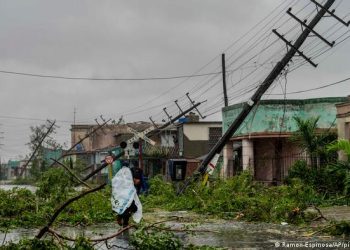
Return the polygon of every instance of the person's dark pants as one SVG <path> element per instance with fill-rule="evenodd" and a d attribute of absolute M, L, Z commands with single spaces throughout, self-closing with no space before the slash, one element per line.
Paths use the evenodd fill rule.
<path fill-rule="evenodd" d="M 119 225 L 125 227 L 129 225 L 129 220 L 133 213 L 135 213 L 137 211 L 137 207 L 134 201 L 133 201 L 129 207 L 124 211 L 124 213 L 117 216 L 117 221 Z"/>

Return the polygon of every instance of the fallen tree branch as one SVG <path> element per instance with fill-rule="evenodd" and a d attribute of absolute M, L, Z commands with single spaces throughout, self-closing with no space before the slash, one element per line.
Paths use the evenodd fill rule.
<path fill-rule="evenodd" d="M 64 244 L 62 240 L 56 233 L 52 233 L 55 239 L 57 239 L 58 242 L 63 248 Z"/>
<path fill-rule="evenodd" d="M 313 204 L 314 209 L 318 211 L 316 212 L 318 212 L 320 216 L 316 218 L 319 219 L 321 218 L 327 221 L 329 220 L 325 217 L 324 216 L 320 210 L 319 208 L 314 205 Z"/>
<path fill-rule="evenodd" d="M 160 224 L 171 221 L 174 221 L 174 219 L 169 219 L 161 221 L 160 221 L 153 223 L 146 227 L 144 228 L 147 229 L 153 227 L 158 224 Z M 180 218 L 179 216 L 172 216 L 169 218 L 175 218 L 177 220 L 181 219 Z"/>
<path fill-rule="evenodd" d="M 7 235 L 7 234 L 9 230 L 9 229 L 7 226 L 5 233 L 2 243 L 2 245 L 4 245 Z"/>
<path fill-rule="evenodd" d="M 165 227 L 151 226 L 153 227 L 160 230 L 176 232 L 202 232 L 217 233 L 221 233 L 218 231 L 203 229 L 185 229 L 181 228 L 177 229 L 170 227 Z"/>
<path fill-rule="evenodd" d="M 86 181 L 87 180 L 93 176 L 97 173 L 101 171 L 104 168 L 108 166 L 108 164 L 104 162 L 101 166 L 92 172 L 82 179 L 82 181 Z M 125 152 L 123 151 L 118 154 L 114 156 L 113 157 L 113 161 L 117 160 L 119 158 L 124 155 Z"/>
<path fill-rule="evenodd" d="M 335 225 L 330 225 L 328 226 L 327 226 L 321 229 L 305 235 L 306 237 L 310 237 L 315 235 L 316 234 L 321 232 L 334 226 Z"/>
<path fill-rule="evenodd" d="M 125 231 L 131 228 L 135 227 L 135 225 L 130 225 L 126 227 L 125 227 L 113 234 L 105 237 L 99 238 L 89 239 L 89 241 L 94 242 L 100 242 L 108 240 L 114 238 L 118 236 Z M 68 241 L 76 241 L 76 239 L 72 238 L 71 238 L 67 236 L 62 235 L 56 231 L 50 228 L 48 228 L 47 232 L 48 232 L 56 236 L 57 236 L 62 239 Z"/>
<path fill-rule="evenodd" d="M 35 237 L 39 239 L 48 231 L 50 227 L 53 223 L 57 217 L 64 209 L 67 206 L 71 203 L 79 199 L 88 194 L 99 190 L 104 188 L 106 185 L 106 183 L 103 184 L 93 189 L 88 190 L 80 194 L 79 195 L 68 200 L 57 209 L 51 218 L 47 225 L 43 227 Z"/>
<path fill-rule="evenodd" d="M 66 166 L 53 158 L 49 158 L 52 160 L 56 163 L 61 166 L 66 170 L 80 183 L 84 185 L 90 189 L 91 189 L 91 186 L 87 184 L 87 183 L 83 181 L 70 170 L 72 169 L 70 169 Z"/>
<path fill-rule="evenodd" d="M 105 244 L 106 248 L 109 249 L 133 249 L 131 248 L 123 247 L 115 244 L 111 245 L 108 245 L 108 241 L 106 239 Z"/>

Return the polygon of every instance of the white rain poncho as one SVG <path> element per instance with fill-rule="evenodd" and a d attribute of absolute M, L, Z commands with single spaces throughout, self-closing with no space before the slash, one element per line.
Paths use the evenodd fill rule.
<path fill-rule="evenodd" d="M 132 216 L 133 220 L 138 224 L 142 218 L 142 206 L 133 183 L 133 179 L 131 171 L 128 167 L 124 167 L 119 170 L 112 180 L 112 196 L 111 198 L 112 208 L 116 213 L 121 214 L 131 205 L 132 201 L 135 201 L 135 205 L 137 206 L 137 210 Z"/>

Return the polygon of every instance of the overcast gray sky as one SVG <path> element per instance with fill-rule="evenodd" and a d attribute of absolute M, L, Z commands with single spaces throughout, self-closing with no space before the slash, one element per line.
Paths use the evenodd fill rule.
<path fill-rule="evenodd" d="M 169 77 L 220 72 L 221 68 L 221 53 L 225 52 L 227 61 L 229 97 L 231 104 L 246 100 L 253 92 L 255 84 L 261 81 L 285 52 L 285 46 L 271 31 L 273 27 L 293 41 L 300 32 L 300 26 L 285 13 L 288 7 L 302 19 L 310 20 L 315 13 L 315 6 L 308 0 L 184 0 L 180 1 L 162 0 L 110 0 L 92 1 L 0 0 L 0 71 L 71 77 L 96 78 L 138 78 Z M 166 80 L 132 81 L 113 81 L 69 80 L 8 74 L 2 72 L 0 76 L 0 129 L 2 133 L 0 156 L 3 161 L 30 153 L 25 145 L 29 139 L 29 127 L 41 124 L 47 119 L 56 119 L 60 128 L 56 136 L 58 142 L 70 144 L 70 128 L 76 108 L 76 123 L 95 123 L 94 119 L 100 116 L 117 120 L 122 114 L 126 122 L 147 120 L 151 115 L 157 123 L 166 117 L 162 110 L 166 106 L 171 114 L 178 112 L 173 102 L 177 99 L 184 109 L 190 105 L 184 93 L 189 92 L 195 101 L 208 101 L 199 108 L 211 120 L 221 120 L 222 92 L 221 74 L 207 76 Z M 283 93 L 315 88 L 350 77 L 349 66 L 349 43 L 346 39 L 348 29 L 329 16 L 318 25 L 317 30 L 328 39 L 341 43 L 331 50 L 317 38 L 310 38 L 303 51 L 320 64 L 316 69 L 307 64 L 302 66 L 303 60 L 299 57 L 294 59 L 286 78 L 282 77 L 268 92 L 264 98 L 283 98 Z M 345 96 L 350 94 L 349 82 L 330 87 L 298 94 L 289 94 L 286 98 L 307 98 L 331 96 Z M 350 1 L 335 0 L 336 13 L 347 21 L 350 10 Z M 287 90 L 283 89 L 287 78 Z"/>

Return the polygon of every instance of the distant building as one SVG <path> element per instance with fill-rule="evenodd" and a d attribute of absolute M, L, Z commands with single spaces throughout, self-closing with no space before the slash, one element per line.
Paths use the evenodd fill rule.
<path fill-rule="evenodd" d="M 71 153 L 75 155 L 73 158 L 77 157 L 84 160 L 90 168 L 92 170 L 97 168 L 108 153 L 109 151 L 116 150 L 122 142 L 126 142 L 135 136 L 133 132 L 141 132 L 155 125 L 151 123 L 145 122 L 133 122 L 135 123 L 119 124 L 109 124 L 104 126 L 100 129 L 77 145 Z M 159 131 L 155 133 L 149 138 L 157 144 L 151 145 L 146 142 L 142 142 L 143 161 L 144 171 L 146 175 L 152 176 L 158 174 L 162 174 L 165 167 L 165 159 L 172 156 L 177 153 L 174 141 L 175 140 L 177 132 L 175 127 L 171 126 L 170 127 Z M 98 125 L 72 125 L 71 130 L 72 146 L 74 145 L 92 131 L 98 127 Z M 138 155 L 139 149 L 134 149 L 133 143 L 130 143 L 125 150 L 126 152 L 134 162 L 138 162 Z M 102 176 L 107 174 L 105 169 L 101 172 Z"/>
<path fill-rule="evenodd" d="M 112 147 L 119 146 L 121 142 L 126 141 L 134 136 L 133 132 L 131 132 L 130 128 L 138 132 L 141 132 L 153 126 L 153 124 L 146 122 L 133 122 L 135 123 L 119 124 L 111 124 L 103 126 L 102 128 L 98 130 L 91 136 L 87 138 L 75 147 L 75 151 L 80 152 L 88 152 Z M 98 125 L 71 125 L 71 142 L 72 146 L 74 145 L 81 139 L 98 127 Z M 150 138 L 154 141 L 160 146 L 167 147 L 173 147 L 173 135 L 176 134 L 174 131 L 168 130 L 163 130 L 158 133 Z"/>
<path fill-rule="evenodd" d="M 145 142 L 142 143 L 142 150 L 144 171 L 146 175 L 151 176 L 158 174 L 166 175 L 166 163 L 168 159 L 177 158 L 187 158 L 189 163 L 188 173 L 192 173 L 197 167 L 200 161 L 198 158 L 208 153 L 211 148 L 222 135 L 221 122 L 200 122 L 198 116 L 191 112 L 190 114 L 179 120 L 179 122 L 168 126 L 166 129 L 159 130 L 149 138 L 155 142 L 155 146 Z M 147 122 L 134 122 L 136 123 L 118 124 L 113 124 L 107 125 L 100 129 L 91 136 L 79 143 L 72 152 L 75 156 L 85 160 L 92 170 L 96 168 L 108 153 L 109 150 L 114 150 L 119 146 L 122 141 L 126 142 L 135 135 L 132 131 L 141 132 L 155 125 Z M 72 146 L 92 131 L 99 125 L 71 125 Z M 132 160 L 138 161 L 138 155 L 139 151 L 132 148 L 131 144 L 125 150 Z"/>
<path fill-rule="evenodd" d="M 4 168 L 6 168 L 6 179 L 11 180 L 19 178 L 21 173 L 23 178 L 28 177 L 30 176 L 30 172 L 31 164 L 27 164 L 29 165 L 25 168 L 24 167 L 27 161 L 28 160 L 9 160 L 7 164 L 4 164 Z"/>
<path fill-rule="evenodd" d="M 296 131 L 297 127 L 293 117 L 297 116 L 305 120 L 306 119 L 319 117 L 318 127 L 321 129 L 336 129 L 336 104 L 342 103 L 346 101 L 347 97 L 332 97 L 330 98 L 322 98 L 298 100 L 261 100 L 258 104 L 251 112 L 224 148 L 224 165 L 222 172 L 222 176 L 231 176 L 244 169 L 251 169 L 256 180 L 269 183 L 273 182 L 278 183 L 287 175 L 289 167 L 298 159 L 306 159 L 306 154 L 297 146 L 288 140 L 292 133 Z M 223 108 L 223 128 L 225 132 L 242 110 L 243 103 L 242 103 Z"/>

